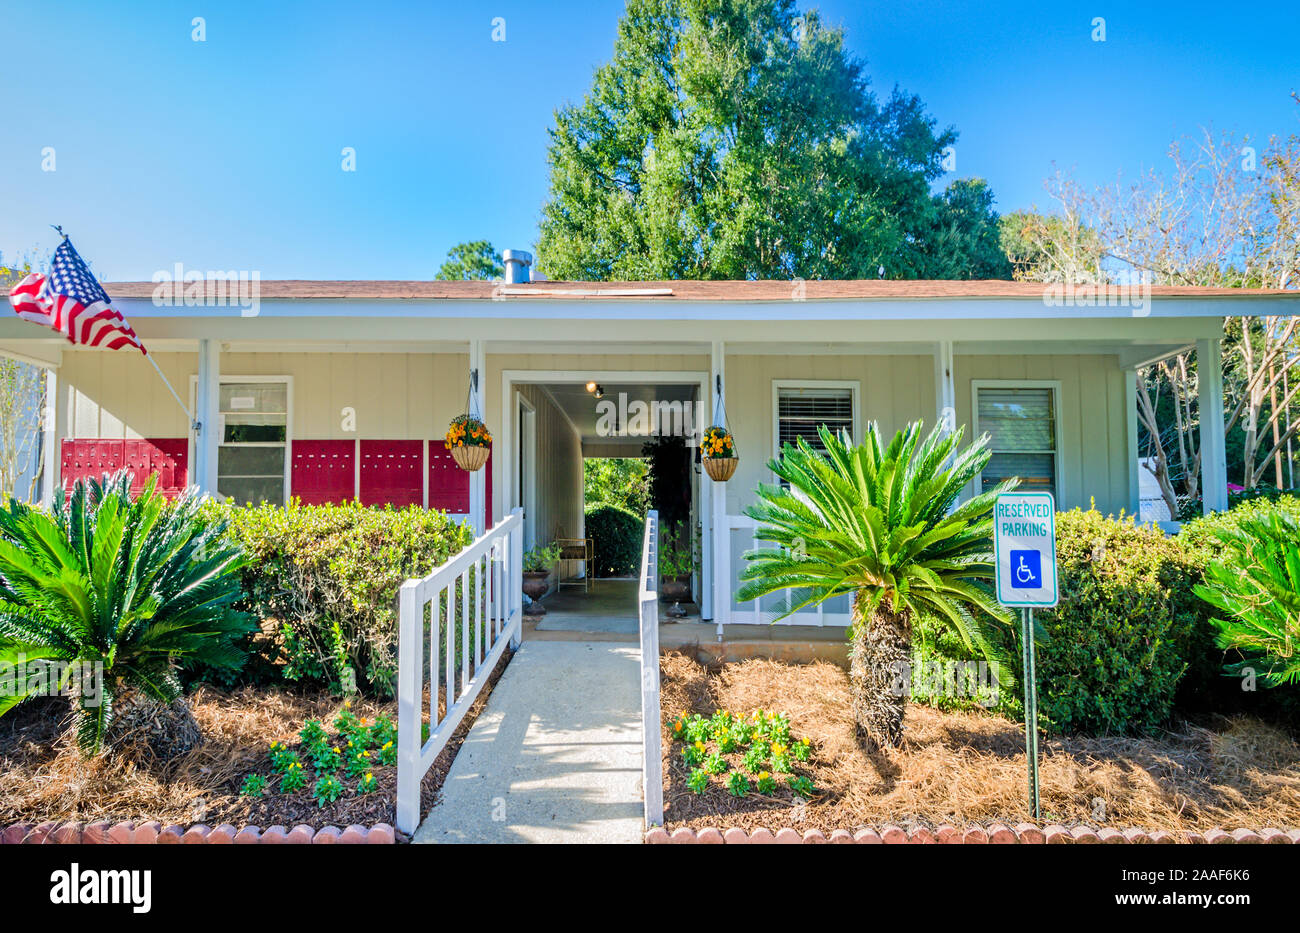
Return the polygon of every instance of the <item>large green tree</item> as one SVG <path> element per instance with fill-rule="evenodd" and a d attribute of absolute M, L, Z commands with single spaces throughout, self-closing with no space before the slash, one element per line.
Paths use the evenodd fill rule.
<path fill-rule="evenodd" d="M 875 277 L 916 278 L 927 269 L 926 245 L 935 234 L 944 205 L 931 198 L 931 183 L 941 174 L 944 149 L 957 139 L 953 129 L 938 130 L 919 99 L 896 90 L 882 104 L 870 91 L 861 63 L 846 51 L 843 31 L 825 26 L 815 12 L 800 14 L 791 0 L 629 0 L 610 62 L 599 68 L 585 100 L 558 110 L 550 144 L 551 192 L 540 222 L 539 264 L 551 278 L 601 280 Z"/>
<path fill-rule="evenodd" d="M 960 179 L 950 184 L 946 190 L 933 198 L 933 214 L 928 234 L 917 245 L 922 258 L 918 270 L 918 277 L 929 279 L 1010 279 L 1013 273 L 1012 265 L 1004 248 L 992 191 L 983 179 Z"/>
<path fill-rule="evenodd" d="M 448 251 L 447 258 L 440 267 L 435 278 L 442 280 L 492 281 L 500 279 L 504 274 L 503 258 L 488 240 L 477 240 L 457 244 Z"/>

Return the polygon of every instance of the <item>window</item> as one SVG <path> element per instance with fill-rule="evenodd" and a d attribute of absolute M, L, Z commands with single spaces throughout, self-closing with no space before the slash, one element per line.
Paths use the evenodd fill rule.
<path fill-rule="evenodd" d="M 1020 477 L 1020 491 L 1045 491 L 1056 495 L 1058 455 L 1057 408 L 1057 387 L 1051 384 L 1034 384 L 976 383 L 974 388 L 976 413 L 975 434 L 989 433 L 992 456 L 982 472 L 982 490 L 987 490 L 1010 477 Z"/>
<path fill-rule="evenodd" d="M 286 444 L 288 428 L 288 383 L 284 381 L 271 382 L 223 381 L 219 389 L 219 408 L 221 431 L 218 454 L 218 492 L 238 502 L 285 504 Z"/>
<path fill-rule="evenodd" d="M 776 403 L 775 447 L 778 456 L 786 443 L 794 444 L 801 437 L 815 450 L 823 450 L 817 429 L 823 424 L 835 434 L 844 429 L 852 436 L 856 436 L 856 385 L 841 383 L 777 383 L 775 387 Z"/>

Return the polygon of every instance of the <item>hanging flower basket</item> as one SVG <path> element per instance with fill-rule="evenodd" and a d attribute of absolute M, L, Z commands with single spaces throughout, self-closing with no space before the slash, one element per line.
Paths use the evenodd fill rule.
<path fill-rule="evenodd" d="M 491 434 L 481 420 L 467 414 L 459 416 L 451 422 L 445 437 L 445 445 L 461 468 L 472 473 L 482 468 L 490 455 L 492 440 Z"/>
<path fill-rule="evenodd" d="M 710 427 L 704 432 L 701 442 L 701 454 L 704 467 L 710 478 L 717 482 L 725 482 L 733 476 L 738 466 L 735 443 L 731 432 L 722 426 L 715 425 Z"/>

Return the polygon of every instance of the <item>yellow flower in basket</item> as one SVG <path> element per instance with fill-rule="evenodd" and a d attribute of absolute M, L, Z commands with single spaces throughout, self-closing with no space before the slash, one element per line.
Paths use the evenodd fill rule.
<path fill-rule="evenodd" d="M 490 447 L 492 442 L 491 434 L 481 421 L 469 415 L 462 415 L 453 420 L 446 433 L 445 440 L 445 446 L 449 449 L 466 446 Z"/>
<path fill-rule="evenodd" d="M 707 429 L 704 434 L 702 446 L 704 455 L 710 458 L 730 458 L 735 456 L 734 439 L 731 433 L 724 427 L 715 425 Z"/>

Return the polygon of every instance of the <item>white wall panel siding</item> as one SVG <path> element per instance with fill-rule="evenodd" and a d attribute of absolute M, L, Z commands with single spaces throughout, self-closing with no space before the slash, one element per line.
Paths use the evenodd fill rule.
<path fill-rule="evenodd" d="M 65 351 L 58 375 L 68 385 L 67 403 L 67 436 L 118 439 L 137 439 L 143 437 L 184 437 L 188 430 L 188 420 L 149 363 L 135 351 Z M 183 398 L 187 396 L 190 375 L 197 372 L 197 354 L 155 353 L 154 359 Z"/>
<path fill-rule="evenodd" d="M 537 544 L 547 544 L 556 536 L 576 537 L 581 535 L 583 528 L 583 460 L 580 439 L 568 421 L 539 385 L 520 385 L 517 390 L 536 410 L 536 495 L 537 513 L 533 526 Z M 496 494 L 495 489 L 506 490 L 511 477 L 503 461 L 494 480 L 494 514 L 501 516 L 506 499 Z M 500 427 L 489 425 L 496 432 Z M 518 424 L 511 427 L 517 432 Z"/>
<path fill-rule="evenodd" d="M 741 460 L 734 478 L 727 483 L 728 514 L 740 514 L 753 500 L 752 494 L 758 482 L 771 483 L 775 479 L 766 465 L 775 452 L 773 433 L 773 383 L 784 380 L 858 382 L 859 410 L 856 417 L 861 430 L 871 419 L 879 422 L 882 431 L 890 434 L 916 417 L 932 423 L 936 412 L 933 356 L 842 355 L 726 355 L 726 409 Z"/>
<path fill-rule="evenodd" d="M 467 381 L 467 357 L 455 354 L 355 353 L 222 353 L 222 376 L 288 375 L 293 378 L 293 438 L 298 439 L 440 439 L 449 421 L 464 409 Z M 177 437 L 187 435 L 187 420 L 147 361 L 127 352 L 66 351 L 59 375 L 70 384 L 70 436 L 112 438 Z M 190 377 L 198 371 L 196 354 L 160 353 L 154 357 L 183 398 L 188 398 Z M 356 433 L 344 431 L 344 408 L 355 409 Z"/>
<path fill-rule="evenodd" d="M 1125 399 L 1122 371 L 1113 355 L 958 355 L 955 361 L 955 374 L 958 424 L 972 425 L 972 380 L 1052 380 L 1060 383 L 1059 437 L 1058 443 L 1061 466 L 1061 487 L 1058 491 L 1058 507 L 1065 509 L 1077 507 L 1088 508 L 1094 500 L 1099 511 L 1116 514 L 1129 503 Z"/>
<path fill-rule="evenodd" d="M 222 353 L 222 375 L 287 375 L 293 378 L 293 438 L 440 439 L 450 419 L 464 410 L 468 357 L 453 353 L 240 353 Z M 859 387 L 859 426 L 874 418 L 887 434 L 918 417 L 932 424 L 936 413 L 934 358 L 930 355 L 843 354 L 727 354 L 727 413 L 738 443 L 741 465 L 727 488 L 727 513 L 738 514 L 751 502 L 755 484 L 773 480 L 766 465 L 773 452 L 773 382 L 777 380 L 855 381 Z M 972 424 L 971 380 L 1054 380 L 1060 382 L 1061 507 L 1088 506 L 1092 499 L 1103 512 L 1117 512 L 1131 500 L 1123 374 L 1114 355 L 968 355 L 957 353 L 954 370 L 958 424 Z M 135 353 L 65 350 L 59 376 L 68 391 L 59 417 L 72 437 L 136 438 L 186 436 L 187 421 L 147 362 Z M 525 394 L 538 411 L 538 536 L 549 537 L 560 527 L 577 535 L 582 515 L 581 450 L 571 427 L 542 391 L 526 387 Z M 503 370 L 708 372 L 708 354 L 487 354 L 484 417 L 493 433 L 501 432 Z M 188 398 L 190 377 L 197 371 L 197 355 L 164 351 L 153 356 L 183 397 Z M 494 459 L 494 512 L 499 516 L 510 491 L 509 466 Z M 343 409 L 356 409 L 356 434 L 343 431 Z"/>

